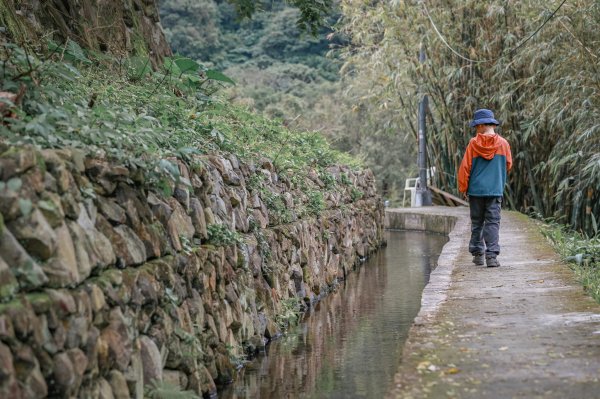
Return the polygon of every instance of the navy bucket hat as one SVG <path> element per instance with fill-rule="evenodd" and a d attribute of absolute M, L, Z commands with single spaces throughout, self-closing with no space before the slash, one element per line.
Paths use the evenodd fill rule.
<path fill-rule="evenodd" d="M 473 127 L 477 125 L 487 124 L 491 124 L 500 125 L 500 123 L 495 119 L 492 111 L 487 109 L 479 109 L 474 112 L 473 120 L 470 123 L 470 127 Z"/>

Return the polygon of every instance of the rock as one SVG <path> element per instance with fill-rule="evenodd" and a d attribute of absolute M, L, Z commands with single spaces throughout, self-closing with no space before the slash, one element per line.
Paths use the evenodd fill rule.
<path fill-rule="evenodd" d="M 128 387 L 127 382 L 124 376 L 120 371 L 116 370 L 111 370 L 108 375 L 108 381 L 112 389 L 113 394 L 115 399 L 130 399 L 130 393 Z"/>
<path fill-rule="evenodd" d="M 70 388 L 76 383 L 77 376 L 73 367 L 73 364 L 68 354 L 63 352 L 53 356 L 54 368 L 53 376 L 54 384 L 54 391 L 64 397 L 70 396 L 72 392 Z"/>
<path fill-rule="evenodd" d="M 16 175 L 23 173 L 37 164 L 37 155 L 34 149 L 30 147 L 22 148 L 16 148 L 14 147 L 0 155 L 0 180 L 6 181 Z"/>
<path fill-rule="evenodd" d="M 181 241 L 181 237 L 184 237 L 191 242 L 194 234 L 194 227 L 191 218 L 186 213 L 182 206 L 172 197 L 168 202 L 173 211 L 169 218 L 167 225 L 167 229 L 173 248 L 177 251 L 181 251 L 183 248 Z"/>
<path fill-rule="evenodd" d="M 197 370 L 189 375 L 188 388 L 197 393 L 201 393 L 205 397 L 216 397 L 217 393 L 217 389 L 214 381 L 209 370 L 203 364 L 199 364 Z"/>
<path fill-rule="evenodd" d="M 21 346 L 15 353 L 14 359 L 17 378 L 22 384 L 22 391 L 25 398 L 41 398 L 47 396 L 48 392 L 48 388 L 45 380 L 40 370 L 39 364 L 32 350 L 29 346 Z"/>
<path fill-rule="evenodd" d="M 56 354 L 58 350 L 57 346 L 56 346 L 52 335 L 48 327 L 48 323 L 46 315 L 38 315 L 38 324 L 34 330 L 34 340 L 37 347 L 41 347 L 47 352 L 52 355 Z"/>
<path fill-rule="evenodd" d="M 112 195 L 116 189 L 117 187 L 117 182 L 116 182 L 109 178 L 105 177 L 99 177 L 94 181 L 98 184 L 99 188 L 97 190 L 100 194 L 105 195 Z"/>
<path fill-rule="evenodd" d="M 41 199 L 37 204 L 39 209 L 42 213 L 52 228 L 55 228 L 62 224 L 65 217 L 65 214 L 61 204 L 61 200 L 59 196 L 55 193 L 47 191 L 43 191 Z"/>
<path fill-rule="evenodd" d="M 68 225 L 70 231 L 73 238 L 73 244 L 77 261 L 77 266 L 80 278 L 79 282 L 85 280 L 91 273 L 92 269 L 92 265 L 89 254 L 91 254 L 90 248 L 91 244 L 88 240 L 86 233 L 79 223 L 75 222 L 69 222 Z M 95 229 L 92 225 L 91 229 Z"/>
<path fill-rule="evenodd" d="M 173 197 L 184 207 L 184 209 L 188 210 L 190 206 L 190 195 L 189 191 L 186 187 L 182 185 L 177 185 L 173 193 Z"/>
<path fill-rule="evenodd" d="M 120 183 L 118 187 L 116 197 L 119 204 L 125 211 L 127 216 L 127 224 L 135 230 L 142 224 L 149 224 L 152 220 L 152 213 L 150 208 L 146 202 L 141 200 L 140 197 L 142 193 L 133 189 L 133 188 L 128 185 Z"/>
<path fill-rule="evenodd" d="M 144 244 L 139 238 L 128 226 L 124 225 L 120 225 L 115 228 L 115 232 L 119 235 L 126 245 L 127 253 L 125 265 L 137 265 L 145 262 L 147 258 Z"/>
<path fill-rule="evenodd" d="M 123 267 L 140 264 L 146 260 L 146 253 L 144 244 L 128 226 L 124 225 L 120 225 L 115 228 L 112 227 L 105 218 L 99 215 L 97 219 L 97 229 L 105 236 L 106 236 L 112 245 L 118 266 Z"/>
<path fill-rule="evenodd" d="M 55 168 L 51 171 L 52 175 L 55 177 L 59 194 L 64 194 L 68 192 L 71 188 L 76 186 L 75 181 L 71 173 L 67 169 L 65 165 L 62 165 Z"/>
<path fill-rule="evenodd" d="M 83 259 L 85 258 L 81 252 L 86 252 L 91 270 L 114 264 L 116 262 L 116 258 L 113 246 L 105 234 L 101 232 L 94 226 L 86 222 L 81 223 L 69 222 L 69 227 L 74 239 L 76 247 Z M 112 232 L 110 225 L 100 214 L 96 217 L 98 226 L 102 225 L 100 219 L 105 223 L 107 231 Z M 88 213 L 81 207 L 80 215 L 84 212 Z M 80 221 L 83 219 L 80 217 Z"/>
<path fill-rule="evenodd" d="M 221 353 L 216 353 L 216 364 L 218 375 L 216 381 L 219 385 L 223 385 L 230 384 L 233 380 L 233 373 L 234 367 L 229 358 L 228 355 Z"/>
<path fill-rule="evenodd" d="M 207 225 L 211 225 L 216 223 L 215 217 L 213 213 L 211 208 L 207 207 L 203 209 L 205 210 L 204 211 L 206 223 Z"/>
<path fill-rule="evenodd" d="M 168 204 L 160 199 L 156 194 L 150 192 L 148 193 L 147 202 L 151 207 L 152 213 L 156 219 L 158 219 L 162 224 L 166 226 L 173 210 Z"/>
<path fill-rule="evenodd" d="M 88 230 L 94 228 L 95 222 L 95 216 L 97 215 L 97 211 L 95 207 L 92 202 L 92 213 L 90 214 L 87 207 L 84 204 L 80 203 L 78 205 L 78 209 L 77 224 L 82 228 Z"/>
<path fill-rule="evenodd" d="M 268 319 L 265 331 L 265 337 L 270 340 L 275 339 L 281 336 L 281 332 L 279 328 L 276 323 L 272 320 Z"/>
<path fill-rule="evenodd" d="M 163 248 L 166 254 L 167 249 L 163 243 L 160 242 L 163 240 L 168 241 L 168 240 L 164 233 L 164 227 L 161 232 L 162 225 L 156 223 L 149 226 L 144 224 L 140 224 L 136 227 L 135 232 L 143 243 L 145 247 L 146 253 L 148 259 L 160 257 L 163 252 Z"/>
<path fill-rule="evenodd" d="M 89 295 L 90 299 L 91 308 L 95 313 L 99 312 L 105 308 L 106 302 L 104 294 L 102 290 L 95 284 L 89 284 L 87 287 L 87 291 Z"/>
<path fill-rule="evenodd" d="M 249 353 L 254 354 L 265 351 L 265 344 L 266 346 L 265 338 L 259 335 L 254 335 L 249 339 L 248 344 L 248 348 L 252 350 Z"/>
<path fill-rule="evenodd" d="M 44 189 L 44 176 L 42 172 L 39 168 L 35 168 L 30 170 L 24 174 L 23 173 L 20 177 L 22 181 L 23 187 L 21 194 L 22 197 L 33 198 L 40 194 Z"/>
<path fill-rule="evenodd" d="M 8 377 L 15 377 L 15 372 L 13 362 L 13 357 L 9 347 L 0 342 L 0 376 L 2 380 L 6 379 Z"/>
<path fill-rule="evenodd" d="M 70 349 L 66 352 L 70 360 L 73 367 L 76 379 L 73 386 L 71 387 L 73 393 L 78 392 L 80 386 L 87 366 L 88 362 L 87 358 L 82 350 L 78 348 Z"/>
<path fill-rule="evenodd" d="M 61 204 L 67 218 L 74 220 L 77 220 L 80 210 L 80 205 L 77 201 L 75 197 L 72 193 L 64 193 L 61 197 Z"/>
<path fill-rule="evenodd" d="M 97 370 L 98 368 L 98 341 L 100 334 L 99 330 L 93 326 L 89 328 L 87 336 L 87 341 L 84 348 L 86 356 L 88 360 L 88 365 L 86 371 Z"/>
<path fill-rule="evenodd" d="M 77 309 L 75 301 L 73 297 L 68 290 L 61 290 L 47 289 L 46 292 L 48 294 L 51 301 L 52 311 L 62 320 L 71 315 L 75 313 Z"/>
<path fill-rule="evenodd" d="M 165 369 L 163 372 L 163 381 L 171 385 L 178 387 L 182 390 L 186 389 L 188 385 L 188 379 L 187 375 L 183 372 L 176 370 L 172 370 Z"/>
<path fill-rule="evenodd" d="M 66 348 L 76 348 L 82 346 L 87 343 L 89 325 L 85 317 L 71 317 L 65 325 L 66 333 L 66 339 L 65 344 Z"/>
<path fill-rule="evenodd" d="M 98 399 L 115 399 L 112 388 L 110 384 L 106 379 L 102 378 L 101 377 L 98 381 Z"/>
<path fill-rule="evenodd" d="M 209 158 L 210 162 L 214 165 L 225 182 L 231 185 L 240 185 L 240 177 L 234 172 L 232 164 L 229 160 L 219 156 L 210 156 Z"/>
<path fill-rule="evenodd" d="M 0 256 L 0 301 L 4 302 L 11 299 L 17 292 L 19 288 L 18 282 L 10 270 L 9 267 L 4 260 Z"/>
<path fill-rule="evenodd" d="M 17 379 L 13 364 L 13 357 L 9 348 L 0 341 L 0 397 L 7 398 L 22 398 L 22 393 L 21 388 L 18 380 Z"/>
<path fill-rule="evenodd" d="M 128 383 L 129 389 L 132 394 L 131 396 L 132 398 L 143 399 L 144 389 L 143 369 L 140 352 L 136 351 L 133 355 L 131 359 L 131 364 L 126 373 L 125 377 Z"/>
<path fill-rule="evenodd" d="M 63 223 L 60 227 L 55 230 L 55 236 L 57 240 L 57 249 L 54 257 L 41 266 L 49 280 L 48 284 L 53 288 L 57 288 L 71 286 L 81 281 L 82 277 L 79 272 L 77 259 L 74 246 L 67 226 Z M 89 276 L 89 259 L 83 266 L 87 267 L 87 273 Z"/>
<path fill-rule="evenodd" d="M 115 190 L 117 186 L 117 181 L 110 176 L 110 167 L 107 161 L 102 159 L 97 159 L 87 158 L 84 162 L 86 174 L 91 180 L 100 186 L 100 193 L 104 195 L 111 195 Z"/>
<path fill-rule="evenodd" d="M 46 171 L 44 174 L 44 187 L 47 192 L 52 192 L 54 193 L 58 191 L 56 179 L 50 173 Z"/>
<path fill-rule="evenodd" d="M 2 314 L 0 317 L 0 340 L 7 342 L 9 342 L 15 338 L 15 333 L 10 316 L 6 314 Z"/>
<path fill-rule="evenodd" d="M 98 343 L 98 358 L 100 369 L 109 369 L 116 368 L 121 371 L 125 371 L 131 359 L 132 353 L 132 342 L 128 332 L 126 321 L 120 309 L 116 308 L 111 311 L 110 318 L 110 322 L 109 326 L 102 330 Z"/>
<path fill-rule="evenodd" d="M 31 255 L 43 260 L 50 258 L 55 251 L 56 243 L 56 236 L 50 225 L 42 214 L 38 209 L 34 209 L 28 217 L 22 217 L 10 223 L 8 226 L 11 231 L 27 251 Z"/>
<path fill-rule="evenodd" d="M 101 214 L 105 216 L 107 220 L 113 224 L 122 224 L 126 222 L 126 214 L 125 210 L 118 205 L 113 199 L 110 199 L 99 196 L 97 199 L 98 206 Z"/>
<path fill-rule="evenodd" d="M 15 275 L 22 289 L 29 290 L 42 286 L 48 282 L 48 278 L 44 273 L 42 269 L 29 255 L 10 232 L 9 229 L 0 229 L 0 253 L 4 261 L 10 265 L 11 272 Z"/>
<path fill-rule="evenodd" d="M 196 233 L 202 240 L 206 240 L 208 237 L 207 228 L 207 224 L 206 220 L 203 206 L 197 198 L 193 198 L 190 200 L 191 216 L 193 225 Z"/>
<path fill-rule="evenodd" d="M 162 370 L 162 361 L 160 353 L 156 345 L 152 339 L 147 336 L 143 335 L 139 337 L 140 352 L 143 368 L 144 385 L 148 385 L 153 381 L 162 381 L 163 377 Z"/>
<path fill-rule="evenodd" d="M 10 221 L 15 219 L 20 216 L 21 212 L 19 208 L 19 201 L 20 193 L 16 191 L 11 190 L 6 187 L 0 190 L 0 214 L 2 214 L 5 221 Z"/>

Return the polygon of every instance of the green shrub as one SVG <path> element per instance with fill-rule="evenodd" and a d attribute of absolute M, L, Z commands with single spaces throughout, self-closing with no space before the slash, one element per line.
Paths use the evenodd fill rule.
<path fill-rule="evenodd" d="M 276 318 L 276 322 L 281 329 L 284 330 L 295 324 L 299 321 L 302 314 L 302 304 L 299 298 L 292 297 L 287 299 L 284 299 L 280 302 L 281 306 L 281 311 L 277 314 Z"/>
<path fill-rule="evenodd" d="M 563 225 L 555 224 L 545 224 L 541 226 L 541 231 L 565 261 L 569 262 L 577 277 L 586 292 L 598 302 L 600 303 L 600 235 L 591 238 L 585 235 L 570 230 Z"/>
<path fill-rule="evenodd" d="M 286 170 L 290 175 L 305 176 L 308 167 L 325 167 L 335 163 L 358 165 L 352 158 L 332 150 L 321 134 L 291 131 L 278 122 L 267 119 L 220 99 L 216 90 L 231 83 L 231 79 L 217 71 L 211 70 L 188 58 L 177 56 L 165 59 L 165 64 L 157 71 L 150 71 L 145 58 L 131 59 L 124 63 L 108 57 L 96 59 L 69 40 L 64 46 L 53 43 L 45 54 L 36 54 L 10 43 L 0 44 L 0 90 L 18 94 L 22 89 L 24 96 L 18 105 L 2 100 L 16 115 L 4 119 L 0 127 L 0 141 L 13 145 L 32 144 L 41 148 L 77 147 L 90 154 L 104 154 L 117 163 L 147 172 L 145 183 L 168 193 L 180 177 L 178 167 L 168 159 L 176 157 L 192 164 L 202 163 L 197 156 L 204 153 L 233 152 L 246 162 L 266 157 L 273 159 L 277 170 Z"/>
<path fill-rule="evenodd" d="M 237 232 L 232 230 L 227 226 L 223 224 L 212 224 L 207 227 L 208 237 L 208 241 L 212 244 L 218 246 L 227 246 L 236 245 L 242 242 L 241 235 Z"/>
<path fill-rule="evenodd" d="M 323 193 L 316 191 L 312 191 L 308 193 L 308 200 L 307 209 L 311 215 L 320 215 L 325 209 L 326 204 L 324 200 Z"/>

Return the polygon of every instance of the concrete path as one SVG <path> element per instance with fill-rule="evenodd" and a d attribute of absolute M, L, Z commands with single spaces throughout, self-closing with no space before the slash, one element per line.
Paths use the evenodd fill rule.
<path fill-rule="evenodd" d="M 531 220 L 518 213 L 502 211 L 500 243 L 502 248 L 500 269 L 472 265 L 468 247 L 470 225 L 467 208 L 432 208 L 390 210 L 388 221 L 407 219 L 400 214 L 407 214 L 414 227 L 424 226 L 427 218 L 451 215 L 456 223 L 423 296 L 423 306 L 412 328 L 404 350 L 403 361 L 395 377 L 395 387 L 387 397 L 394 398 L 600 398 L 600 306 L 585 294 L 568 267 L 559 258 Z"/>

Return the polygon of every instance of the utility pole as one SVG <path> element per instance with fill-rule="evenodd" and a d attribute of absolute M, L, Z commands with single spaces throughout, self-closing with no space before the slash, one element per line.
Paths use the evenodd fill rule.
<path fill-rule="evenodd" d="M 427 185 L 427 162 L 426 119 L 426 113 L 428 105 L 428 97 L 424 89 L 423 81 L 420 86 L 419 94 L 421 98 L 419 104 L 418 129 L 418 157 L 419 179 L 419 184 L 416 190 L 415 204 L 417 207 L 424 206 L 428 206 L 432 205 L 432 197 Z M 425 61 L 425 52 L 423 43 L 421 43 L 420 50 L 419 60 L 422 65 Z"/>

